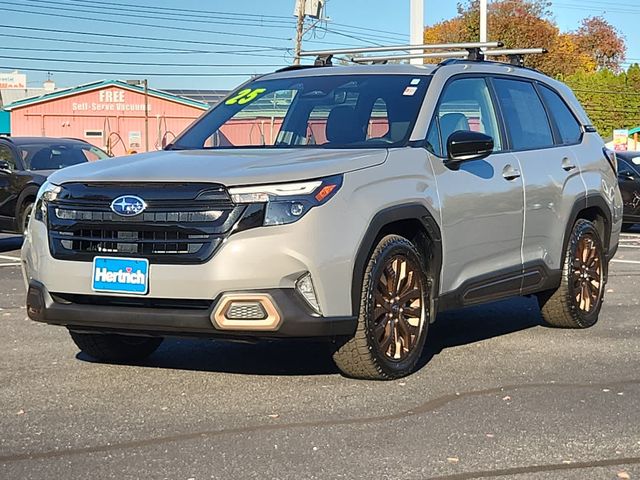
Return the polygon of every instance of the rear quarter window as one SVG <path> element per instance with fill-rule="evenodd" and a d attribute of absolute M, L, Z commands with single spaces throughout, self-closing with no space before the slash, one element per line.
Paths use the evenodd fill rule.
<path fill-rule="evenodd" d="M 556 125 L 560 136 L 561 144 L 572 144 L 579 143 L 581 138 L 582 133 L 581 126 L 564 101 L 558 94 L 549 88 L 541 85 L 540 91 L 550 113 Z"/>

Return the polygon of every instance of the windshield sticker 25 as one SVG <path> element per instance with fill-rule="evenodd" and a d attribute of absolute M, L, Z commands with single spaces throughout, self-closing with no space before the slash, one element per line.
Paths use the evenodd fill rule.
<path fill-rule="evenodd" d="M 234 96 L 229 99 L 224 103 L 227 105 L 236 105 L 234 104 L 243 105 L 249 103 L 256 99 L 259 96 L 267 90 L 264 88 L 260 88 L 252 89 L 248 88 L 240 91 Z"/>

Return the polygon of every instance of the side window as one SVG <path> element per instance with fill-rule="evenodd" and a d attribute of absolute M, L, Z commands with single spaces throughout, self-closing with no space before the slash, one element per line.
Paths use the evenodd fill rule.
<path fill-rule="evenodd" d="M 560 134 L 562 144 L 574 144 L 579 142 L 582 134 L 581 127 L 579 123 L 569 109 L 566 104 L 558 94 L 545 86 L 540 86 L 540 90 L 543 98 L 556 124 Z"/>
<path fill-rule="evenodd" d="M 525 150 L 549 147 L 554 145 L 552 131 L 543 105 L 533 85 L 526 81 L 499 79 L 495 79 L 494 82 L 507 129 L 511 139 L 513 150 Z"/>
<path fill-rule="evenodd" d="M 628 177 L 636 177 L 638 176 L 637 172 L 635 172 L 633 168 L 624 161 L 618 159 L 618 174 L 619 176 Z"/>
<path fill-rule="evenodd" d="M 428 151 L 440 157 L 443 157 L 440 141 L 440 132 L 437 117 L 434 117 L 429 129 L 427 137 L 427 143 L 426 147 Z"/>
<path fill-rule="evenodd" d="M 15 159 L 13 154 L 11 150 L 8 146 L 0 144 L 0 160 L 6 162 L 10 165 L 12 170 L 14 170 L 17 168 Z"/>
<path fill-rule="evenodd" d="M 490 136 L 494 139 L 494 150 L 499 152 L 502 148 L 497 119 L 487 84 L 485 78 L 465 78 L 452 81 L 445 89 L 436 113 L 439 124 L 441 145 L 441 156 L 447 156 L 447 138 L 456 131 L 461 130 L 477 131 Z M 434 149 L 440 150 L 435 144 L 434 131 L 438 129 L 433 125 L 435 119 L 434 117 L 428 136 L 428 141 Z"/>

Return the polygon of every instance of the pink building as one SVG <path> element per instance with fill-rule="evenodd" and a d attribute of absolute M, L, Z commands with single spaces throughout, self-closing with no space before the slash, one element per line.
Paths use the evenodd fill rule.
<path fill-rule="evenodd" d="M 209 108 L 208 104 L 150 88 L 146 96 L 142 87 L 115 80 L 91 83 L 21 100 L 4 107 L 11 115 L 11 136 L 33 136 L 66 137 L 83 139 L 116 155 L 145 151 L 146 143 L 145 133 L 148 128 L 149 150 L 160 150 L 164 142 L 170 142 L 191 123 Z"/>

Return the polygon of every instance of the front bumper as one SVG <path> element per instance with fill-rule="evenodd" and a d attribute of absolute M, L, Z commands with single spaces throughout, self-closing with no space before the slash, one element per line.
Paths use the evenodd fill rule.
<path fill-rule="evenodd" d="M 352 317 L 323 317 L 313 314 L 293 289 L 284 288 L 261 291 L 260 294 L 269 295 L 283 319 L 275 331 L 230 330 L 217 328 L 212 318 L 221 297 L 213 301 L 210 306 L 194 305 L 181 307 L 178 300 L 175 307 L 166 301 L 160 306 L 149 306 L 142 304 L 135 306 L 119 305 L 116 297 L 111 305 L 107 296 L 76 295 L 77 301 L 70 301 L 68 296 L 63 301 L 39 282 L 30 280 L 27 297 L 27 310 L 29 318 L 35 321 L 64 326 L 72 330 L 112 333 L 132 333 L 163 336 L 197 336 L 226 338 L 331 337 L 352 336 L 356 328 L 356 319 Z"/>

